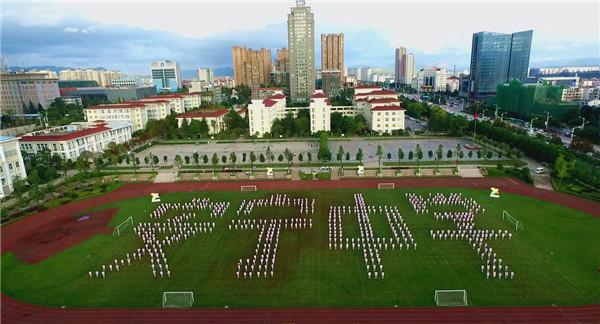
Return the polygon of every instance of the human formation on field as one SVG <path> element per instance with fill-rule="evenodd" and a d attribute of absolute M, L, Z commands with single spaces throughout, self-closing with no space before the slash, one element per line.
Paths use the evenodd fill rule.
<path fill-rule="evenodd" d="M 153 278 L 168 278 L 172 275 L 165 249 L 173 247 L 197 235 L 212 234 L 216 227 L 215 219 L 224 217 L 231 204 L 227 201 L 214 201 L 208 198 L 194 198 L 189 202 L 161 203 L 148 215 L 151 221 L 139 223 L 132 229 L 142 242 L 142 246 L 87 272 L 90 278 L 106 278 L 111 272 L 119 272 L 136 260 L 149 259 Z M 361 193 L 354 193 L 354 205 L 330 205 L 328 215 L 328 248 L 334 251 L 361 251 L 364 263 L 364 270 L 368 279 L 386 279 L 385 271 L 380 254 L 381 250 L 417 250 L 417 242 L 396 205 L 368 205 Z M 282 230 L 312 230 L 315 211 L 315 199 L 289 196 L 283 193 L 275 193 L 265 198 L 243 199 L 226 228 L 230 231 L 258 231 L 258 237 L 253 254 L 240 258 L 234 268 L 237 279 L 266 279 L 275 277 L 279 242 Z M 492 239 L 510 240 L 513 234 L 506 230 L 481 229 L 475 228 L 476 215 L 485 213 L 485 209 L 472 198 L 465 197 L 460 193 L 419 195 L 407 192 L 405 196 L 417 215 L 431 215 L 435 221 L 451 221 L 457 229 L 432 229 L 429 234 L 433 240 L 465 240 L 483 261 L 479 269 L 487 279 L 514 279 L 515 274 L 487 242 Z M 287 208 L 296 209 L 298 214 L 288 218 L 249 218 L 257 212 L 255 208 Z M 385 217 L 392 233 L 391 237 L 381 237 L 374 232 L 371 222 L 372 217 Z M 342 225 L 346 217 L 356 217 L 359 228 L 359 237 L 349 237 L 344 234 Z M 459 208 L 463 211 L 433 211 L 440 207 Z M 209 220 L 199 216 L 200 211 L 207 211 Z"/>
<path fill-rule="evenodd" d="M 503 259 L 499 257 L 492 247 L 488 245 L 487 240 L 494 239 L 511 239 L 513 234 L 505 230 L 475 229 L 475 218 L 478 213 L 485 214 L 485 209 L 472 198 L 465 197 L 460 193 L 452 193 L 448 195 L 444 195 L 440 193 L 430 194 L 426 197 L 410 193 L 406 193 L 406 197 L 417 214 L 422 214 L 429 213 L 429 207 L 434 206 L 447 206 L 462 207 L 466 211 L 454 212 L 434 212 L 433 216 L 436 221 L 444 221 L 448 220 L 454 222 L 457 228 L 454 230 L 430 230 L 431 237 L 435 240 L 465 240 L 480 257 L 484 262 L 480 268 L 481 272 L 485 274 L 486 279 L 514 279 L 515 273 L 509 269 L 508 265 L 503 264 Z"/>

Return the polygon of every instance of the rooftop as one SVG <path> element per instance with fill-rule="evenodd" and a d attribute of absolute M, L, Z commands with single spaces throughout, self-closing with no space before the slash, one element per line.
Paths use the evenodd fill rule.
<path fill-rule="evenodd" d="M 405 109 L 399 106 L 376 106 L 371 108 L 371 111 L 392 111 L 405 110 Z"/>
<path fill-rule="evenodd" d="M 212 118 L 219 117 L 228 113 L 230 111 L 227 109 L 222 108 L 224 109 L 220 109 L 209 111 L 193 111 L 181 114 L 176 117 L 178 118 Z"/>

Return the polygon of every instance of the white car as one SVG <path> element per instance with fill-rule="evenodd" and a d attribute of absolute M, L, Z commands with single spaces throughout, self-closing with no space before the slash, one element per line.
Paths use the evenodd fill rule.
<path fill-rule="evenodd" d="M 539 167 L 537 168 L 533 171 L 537 174 L 541 174 L 545 173 L 545 168 L 543 167 Z"/>

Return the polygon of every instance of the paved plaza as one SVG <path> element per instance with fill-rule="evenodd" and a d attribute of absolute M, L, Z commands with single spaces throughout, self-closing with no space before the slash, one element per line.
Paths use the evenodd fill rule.
<path fill-rule="evenodd" d="M 230 152 L 235 152 L 237 156 L 237 164 L 250 164 L 249 157 L 251 152 L 255 153 L 257 157 L 256 164 L 261 164 L 259 158 L 260 154 L 266 155 L 268 146 L 275 156 L 276 162 L 278 157 L 287 147 L 294 155 L 294 162 L 299 163 L 298 155 L 303 154 L 303 163 L 308 161 L 307 154 L 311 153 L 313 162 L 317 161 L 318 142 L 313 140 L 307 141 L 268 142 L 254 143 L 246 143 L 242 142 L 230 143 L 188 144 L 156 145 L 137 154 L 142 159 L 150 153 L 159 157 L 160 165 L 171 165 L 176 154 L 184 157 L 188 155 L 191 159 L 195 152 L 202 156 L 207 155 L 210 159 L 215 152 L 218 156 L 220 164 L 222 155 L 229 156 Z M 404 152 L 404 162 L 408 162 L 409 151 L 416 153 L 416 145 L 420 144 L 423 154 L 423 162 L 435 162 L 435 157 L 429 160 L 428 151 L 436 152 L 439 145 L 443 146 L 443 160 L 449 160 L 446 156 L 448 149 L 453 151 L 453 159 L 455 159 L 454 152 L 457 144 L 461 145 L 465 156 L 460 160 L 478 160 L 475 151 L 471 159 L 467 156 L 468 150 L 465 146 L 471 142 L 467 139 L 382 139 L 378 140 L 362 138 L 355 138 L 346 140 L 330 140 L 329 146 L 335 161 L 339 146 L 343 146 L 344 152 L 350 152 L 350 161 L 344 157 L 344 162 L 357 162 L 355 158 L 359 148 L 363 149 L 364 155 L 363 161 L 366 166 L 376 166 L 378 162 L 376 154 L 377 146 L 381 145 L 384 153 L 381 161 L 398 162 L 398 149 L 401 148 Z M 168 162 L 164 163 L 163 156 L 168 156 Z M 391 153 L 392 159 L 388 160 L 387 153 Z M 244 152 L 246 156 L 246 162 L 242 159 Z M 495 153 L 493 159 L 497 159 Z"/>

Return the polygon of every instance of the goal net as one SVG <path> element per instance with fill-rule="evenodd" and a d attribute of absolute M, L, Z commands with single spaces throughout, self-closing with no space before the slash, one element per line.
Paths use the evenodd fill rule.
<path fill-rule="evenodd" d="M 515 227 L 515 230 L 524 230 L 522 223 L 517 219 L 510 214 L 510 213 L 503 209 L 502 218 L 504 220 Z"/>
<path fill-rule="evenodd" d="M 194 300 L 194 296 L 193 292 L 164 292 L 162 300 L 162 308 L 173 308 L 192 307 Z"/>
<path fill-rule="evenodd" d="M 378 189 L 395 189 L 395 184 L 393 183 L 378 183 Z"/>
<path fill-rule="evenodd" d="M 120 236 L 122 231 L 128 228 L 133 227 L 133 221 L 132 217 L 130 217 L 128 218 L 118 225 L 113 229 L 113 236 Z"/>
<path fill-rule="evenodd" d="M 466 306 L 468 306 L 467 295 L 466 290 L 435 290 L 435 300 L 436 306 L 441 307 Z"/>
<path fill-rule="evenodd" d="M 257 186 L 255 185 L 244 185 L 240 186 L 240 191 L 242 192 L 253 191 L 257 191 Z"/>

